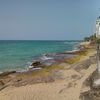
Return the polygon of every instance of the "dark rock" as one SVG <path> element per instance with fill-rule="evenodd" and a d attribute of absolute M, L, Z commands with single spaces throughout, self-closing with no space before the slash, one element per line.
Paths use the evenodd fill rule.
<path fill-rule="evenodd" d="M 34 68 L 39 68 L 37 67 L 45 68 L 47 66 L 45 65 L 39 61 L 33 61 L 31 65 L 33 69 Z"/>
<path fill-rule="evenodd" d="M 11 74 L 16 73 L 16 71 L 6 71 L 8 72 L 4 72 L 0 74 L 0 77 L 4 77 Z"/>
<path fill-rule="evenodd" d="M 91 89 L 96 89 L 96 90 L 100 89 L 100 85 L 98 83 L 96 86 L 95 82 L 100 79 L 100 73 L 99 75 L 97 70 L 92 73 L 92 74 L 85 82 L 86 85 L 90 86 Z"/>
<path fill-rule="evenodd" d="M 41 62 L 39 61 L 35 61 L 30 65 L 33 66 L 37 66 L 41 65 Z"/>
<path fill-rule="evenodd" d="M 100 100 L 100 89 L 99 91 L 95 90 L 89 90 L 89 91 L 82 93 L 81 92 L 80 99 L 83 100 Z"/>
<path fill-rule="evenodd" d="M 100 79 L 100 75 L 99 75 L 97 70 L 95 71 L 94 71 L 92 75 L 86 80 L 85 85 L 86 85 L 90 86 L 90 90 L 85 92 L 81 93 L 80 98 L 82 100 L 100 100 L 100 85 L 94 85 L 94 82 L 99 79 Z"/>

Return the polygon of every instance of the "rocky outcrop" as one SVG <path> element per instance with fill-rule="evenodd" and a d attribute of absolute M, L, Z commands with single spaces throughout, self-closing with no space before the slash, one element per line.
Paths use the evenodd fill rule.
<path fill-rule="evenodd" d="M 95 56 L 91 56 L 90 58 L 83 61 L 79 62 L 76 63 L 71 65 L 71 68 L 72 66 L 75 70 L 79 71 L 83 69 L 87 69 L 91 64 L 95 64 L 96 62 L 96 56 L 94 55 Z"/>
<path fill-rule="evenodd" d="M 46 76 L 48 77 L 44 76 L 46 77 L 40 76 L 42 77 L 30 78 L 19 81 L 14 82 L 12 85 L 17 87 L 22 86 L 26 86 L 24 85 L 30 84 L 43 83 L 54 82 L 54 78 L 51 76 Z"/>
<path fill-rule="evenodd" d="M 87 60 L 73 64 L 71 67 L 72 67 L 76 70 L 79 71 L 83 69 L 87 69 L 90 65 L 91 63 L 89 59 Z"/>
<path fill-rule="evenodd" d="M 8 85 L 9 87 L 9 85 L 13 78 L 12 79 L 12 75 L 14 78 L 13 74 L 17 72 L 15 71 L 8 71 L 6 72 L 2 72 L 0 75 L 0 91 L 7 87 Z"/>
<path fill-rule="evenodd" d="M 37 61 L 33 61 L 31 65 L 30 67 L 29 65 L 29 69 L 37 68 L 41 67 L 39 68 L 45 68 L 47 66 L 42 63 L 43 62 Z"/>
<path fill-rule="evenodd" d="M 0 80 L 0 91 L 6 87 L 4 82 L 2 81 L 4 80 Z"/>
<path fill-rule="evenodd" d="M 41 65 L 41 62 L 39 61 L 35 61 L 33 62 L 32 62 L 31 66 L 37 66 Z"/>
<path fill-rule="evenodd" d="M 16 73 L 16 71 L 6 71 L 8 72 L 4 72 L 0 74 L 0 78 L 3 77 L 4 77 L 11 74 Z"/>
<path fill-rule="evenodd" d="M 100 100 L 100 84 L 96 84 L 94 83 L 97 82 L 98 83 L 100 78 L 100 76 L 97 71 L 97 69 L 86 81 L 84 84 L 90 87 L 90 90 L 89 90 L 85 92 L 81 93 L 80 98 L 82 100 Z"/>

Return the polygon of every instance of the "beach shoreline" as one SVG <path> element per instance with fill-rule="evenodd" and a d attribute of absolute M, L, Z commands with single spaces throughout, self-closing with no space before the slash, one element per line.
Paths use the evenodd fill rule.
<path fill-rule="evenodd" d="M 19 97 L 21 94 L 18 94 L 18 91 L 26 91 L 25 93 L 27 93 L 27 91 L 23 89 L 28 88 L 29 89 L 29 92 L 31 94 L 34 89 L 37 90 L 37 89 L 42 92 L 39 93 L 44 92 L 44 93 L 47 92 L 45 90 L 47 86 L 48 88 L 53 88 L 48 91 L 51 91 L 50 94 L 49 93 L 47 94 L 48 95 L 52 94 L 52 96 L 54 91 L 56 90 L 56 91 L 59 91 L 59 93 L 58 94 L 56 94 L 57 97 L 54 96 L 53 98 L 51 98 L 46 96 L 44 97 L 42 96 L 43 94 L 40 95 L 41 98 L 43 98 L 43 100 L 47 100 L 48 97 L 48 100 L 54 100 L 54 97 L 56 99 L 57 98 L 57 100 L 60 100 L 61 97 L 59 98 L 59 93 L 62 94 L 62 97 L 65 93 L 64 91 L 66 91 L 66 88 L 67 88 L 69 91 L 73 91 L 73 89 L 75 89 L 75 86 L 74 85 L 76 84 L 76 81 L 78 81 L 81 82 L 81 80 L 84 76 L 85 75 L 85 71 L 87 71 L 89 67 L 90 68 L 90 66 L 94 65 L 96 61 L 96 51 L 93 49 L 87 48 L 85 49 L 85 51 L 77 52 L 78 56 L 73 57 L 69 59 L 67 59 L 63 61 L 55 64 L 49 67 L 43 68 L 42 70 L 35 71 L 35 72 L 31 70 L 28 71 L 29 72 L 17 73 L 13 71 L 8 73 L 8 72 L 2 73 L 2 74 L 0 74 L 0 89 L 1 91 L 0 91 L 0 97 L 1 97 L 0 100 L 6 100 L 6 99 L 4 99 L 3 95 L 4 96 L 5 92 L 7 95 L 10 95 L 10 96 L 8 96 L 9 97 L 8 100 L 11 100 L 12 96 L 16 95 L 17 94 Z M 22 97 L 20 97 L 21 99 L 16 98 L 12 100 L 24 100 L 22 95 Z M 16 91 L 16 93 L 14 93 L 11 97 L 11 94 L 9 94 L 11 90 L 13 92 Z M 93 70 L 95 70 L 96 67 L 95 68 L 93 67 L 93 68 L 91 68 L 92 71 L 91 71 L 90 75 L 93 72 Z M 33 95 L 37 95 L 38 94 L 38 91 L 33 92 L 34 94 Z M 71 98 L 71 94 L 69 93 L 69 95 L 67 95 L 67 98 Z M 37 99 L 34 100 L 41 100 L 38 97 L 36 97 Z M 28 96 L 29 94 L 27 94 L 26 98 L 28 98 Z M 29 87 L 32 87 L 32 89 L 30 90 Z M 55 87 L 57 88 L 55 90 L 53 89 Z M 67 99 L 67 100 L 73 100 L 73 99 Z M 27 99 L 27 100 L 31 100 L 31 99 Z M 52 87 L 51 86 L 50 84 L 52 84 Z M 86 76 L 89 77 L 89 75 Z M 58 87 L 55 86 L 58 85 Z M 65 90 L 64 87 L 66 87 Z M 71 88 L 68 88 L 68 87 L 71 87 Z M 65 100 L 65 99 L 62 99 L 62 100 Z M 61 86 L 60 88 L 59 86 Z M 37 87 L 36 89 L 35 87 Z M 43 90 L 43 88 L 45 89 Z M 24 93 L 23 95 L 25 95 Z M 74 95 L 74 97 L 76 96 Z M 66 83 L 66 86 L 65 86 Z M 30 96 L 32 98 L 32 97 Z"/>
<path fill-rule="evenodd" d="M 63 52 L 58 52 L 48 53 L 42 54 L 39 56 L 40 55 L 35 56 L 35 59 L 34 56 L 32 61 L 32 59 L 28 61 L 28 66 L 24 68 L 20 68 L 22 67 L 18 68 L 20 67 L 16 68 L 16 69 L 11 68 L 13 69 L 8 69 L 2 70 L 2 68 L 0 72 L 2 75 L 2 73 L 10 71 L 22 72 L 26 71 L 24 72 L 28 71 L 30 65 L 30 68 L 33 62 L 34 64 L 35 60 L 37 62 L 38 61 L 43 64 L 45 65 L 43 66 L 50 66 L 58 62 L 59 64 L 60 61 L 64 61 L 63 60 L 68 58 L 68 59 L 72 57 L 72 58 L 78 54 L 78 53 L 82 51 L 80 48 L 82 47 L 81 43 L 77 43 L 77 45 L 76 43 L 74 49 L 69 51 L 67 50 L 66 50 Z M 33 71 L 35 69 L 34 67 Z"/>
<path fill-rule="evenodd" d="M 33 61 L 34 60 L 38 60 L 42 61 L 42 62 L 47 64 L 47 59 L 49 59 L 48 64 L 53 63 L 52 60 L 50 63 L 50 58 L 55 59 L 59 58 L 60 59 L 67 57 L 68 56 L 66 56 L 62 54 L 59 53 L 63 53 L 68 50 L 69 52 L 69 50 L 73 50 L 74 49 L 76 44 L 80 42 L 81 41 L 69 41 L 65 40 L 67 41 L 60 40 L 58 41 L 54 40 L 56 41 L 50 40 L 51 41 L 46 40 L 40 41 L 32 40 L 34 41 L 29 40 L 27 41 L 25 40 L 21 41 L 19 40 L 15 41 L 17 40 L 9 41 L 11 40 L 7 41 L 6 40 L 4 41 L 0 41 L 0 71 L 10 71 L 15 70 L 19 71 L 22 70 L 26 70 L 30 65 Z M 46 58 L 45 56 L 46 54 Z"/>

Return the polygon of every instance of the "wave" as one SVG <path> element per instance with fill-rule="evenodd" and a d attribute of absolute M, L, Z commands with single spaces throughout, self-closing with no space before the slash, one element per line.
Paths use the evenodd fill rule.
<path fill-rule="evenodd" d="M 49 60 L 54 59 L 52 57 L 48 57 L 45 55 L 44 54 L 41 58 L 41 60 Z"/>

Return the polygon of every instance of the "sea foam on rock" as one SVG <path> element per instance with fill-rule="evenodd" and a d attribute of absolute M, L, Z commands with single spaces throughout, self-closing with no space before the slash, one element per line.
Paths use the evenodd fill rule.
<path fill-rule="evenodd" d="M 31 65 L 30 67 L 29 65 L 29 69 L 39 68 L 43 68 L 47 66 L 42 63 L 43 62 L 37 61 L 33 61 Z"/>

